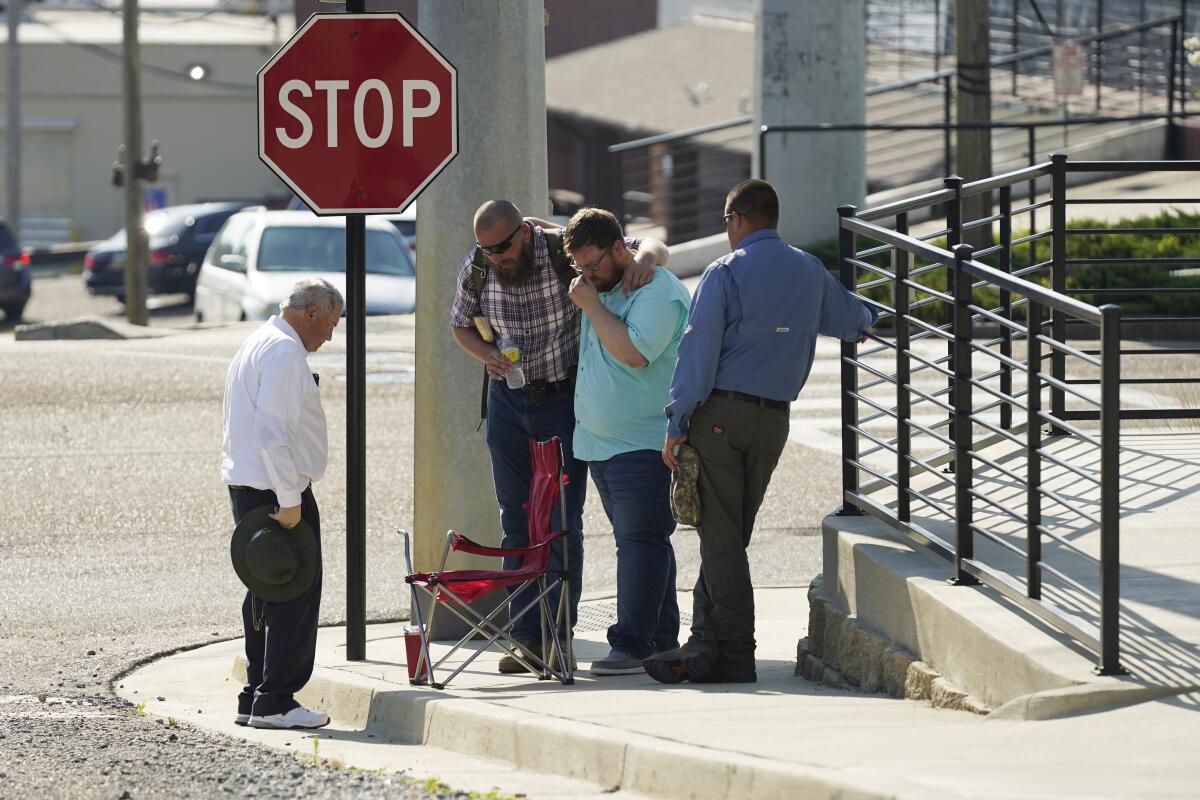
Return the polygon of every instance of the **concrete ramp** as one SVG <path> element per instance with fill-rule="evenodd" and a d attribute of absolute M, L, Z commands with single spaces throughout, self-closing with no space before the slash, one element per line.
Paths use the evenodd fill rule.
<path fill-rule="evenodd" d="M 1010 603 L 992 589 L 947 585 L 951 564 L 912 545 L 884 523 L 870 517 L 829 517 L 825 519 L 824 581 L 815 600 L 906 649 L 989 706 L 1025 716 L 1053 716 L 1185 693 L 1200 686 L 1200 432 L 1135 431 L 1123 434 L 1121 457 L 1121 660 L 1129 676 L 1103 678 L 1091 673 L 1097 657 L 1060 631 Z M 1046 470 L 1042 485 L 1064 502 L 1046 501 L 1044 523 L 1061 540 L 1043 539 L 1045 563 L 1093 592 L 1099 592 L 1098 486 L 1065 469 Z M 1025 529 L 1002 510 L 1024 511 L 1025 486 L 986 468 L 975 472 L 975 487 L 995 505 L 976 504 L 975 523 L 996 535 L 996 542 L 976 535 L 976 558 L 1023 588 L 1027 566 L 1012 549 L 1025 550 Z M 1086 592 L 1070 586 L 1046 570 L 1042 595 L 1054 608 L 1087 626 L 1099 626 L 1098 602 Z M 1045 440 L 1046 452 L 1086 473 L 1099 471 L 1098 452 L 1065 435 Z M 952 487 L 928 474 L 914 477 L 914 488 L 952 507 Z M 1023 474 L 1024 452 L 1010 446 L 988 449 L 988 457 L 1015 474 Z M 914 509 L 914 521 L 946 542 L 954 541 L 951 521 Z M 892 508 L 894 499 L 881 492 L 875 499 Z M 838 652 L 818 653 L 836 664 Z M 1036 701 L 1027 696 L 1049 692 Z"/>

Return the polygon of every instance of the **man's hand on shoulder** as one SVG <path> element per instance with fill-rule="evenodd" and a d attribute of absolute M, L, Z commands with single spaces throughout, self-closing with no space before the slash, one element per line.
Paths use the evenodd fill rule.
<path fill-rule="evenodd" d="M 297 505 L 291 507 L 279 508 L 276 512 L 268 515 L 280 523 L 280 525 L 287 529 L 293 528 L 301 521 L 301 506 Z"/>
<path fill-rule="evenodd" d="M 634 255 L 634 263 L 625 272 L 621 281 L 622 290 L 626 295 L 648 284 L 653 280 L 656 268 L 656 253 L 650 249 L 643 248 Z"/>

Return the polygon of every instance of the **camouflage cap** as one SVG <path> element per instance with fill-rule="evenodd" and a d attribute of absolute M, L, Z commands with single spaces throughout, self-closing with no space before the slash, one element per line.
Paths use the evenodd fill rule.
<path fill-rule="evenodd" d="M 697 527 L 701 521 L 701 506 L 698 488 L 700 469 L 700 457 L 692 446 L 686 442 L 679 445 L 678 452 L 678 464 L 672 474 L 671 487 L 671 506 L 673 515 L 679 524 Z"/>

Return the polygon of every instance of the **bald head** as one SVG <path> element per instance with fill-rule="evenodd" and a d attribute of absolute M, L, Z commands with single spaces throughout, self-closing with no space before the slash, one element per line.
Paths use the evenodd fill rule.
<path fill-rule="evenodd" d="M 499 227 L 510 229 L 520 224 L 523 219 L 521 212 L 514 204 L 506 200 L 490 200 L 481 205 L 475 213 L 473 226 L 476 233 L 481 231 Z"/>

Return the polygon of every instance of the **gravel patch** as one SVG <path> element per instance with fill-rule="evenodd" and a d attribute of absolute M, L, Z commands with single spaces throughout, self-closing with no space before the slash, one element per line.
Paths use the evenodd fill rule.
<path fill-rule="evenodd" d="M 352 795 L 357 798 L 469 798 L 469 794 L 407 778 L 403 774 L 344 769 L 322 762 L 314 764 L 311 752 L 291 755 L 209 733 L 173 721 L 142 716 L 136 707 L 108 695 L 14 694 L 6 687 L 0 689 L 0 792 L 5 797 L 134 799 L 139 798 L 331 798 Z"/>

